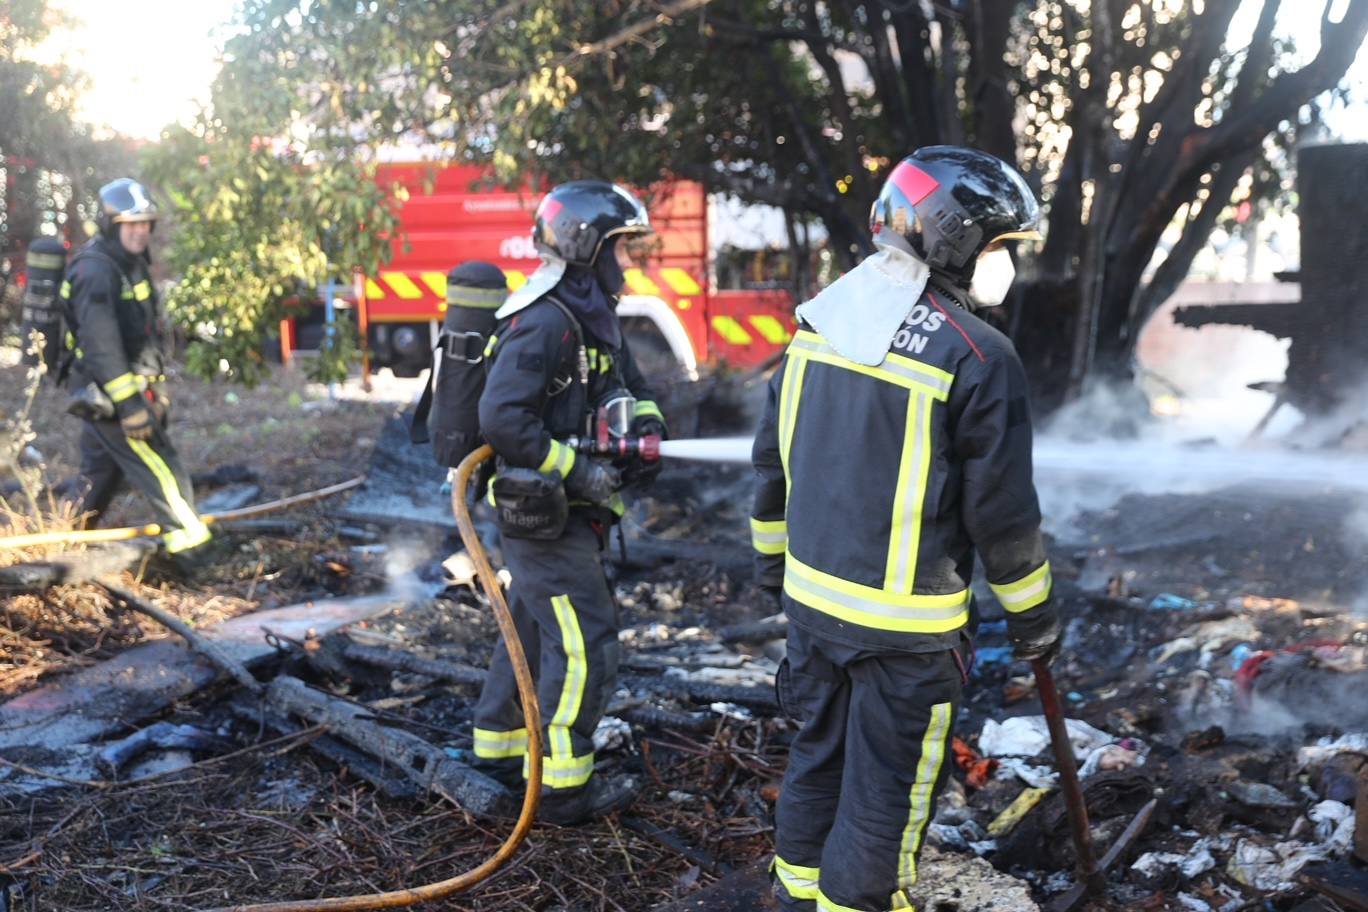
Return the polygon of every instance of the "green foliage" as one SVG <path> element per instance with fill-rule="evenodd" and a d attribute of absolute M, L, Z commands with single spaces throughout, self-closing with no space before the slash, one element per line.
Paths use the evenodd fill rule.
<path fill-rule="evenodd" d="M 47 0 L 10 0 L 0 8 L 0 166 L 5 176 L 0 182 L 0 281 L 6 282 L 22 265 L 22 252 L 34 235 L 64 233 L 75 243 L 84 239 L 83 222 L 93 214 L 94 190 L 116 170 L 125 170 L 131 158 L 119 142 L 94 140 L 88 125 L 76 121 L 73 111 L 87 81 L 81 72 L 60 64 L 39 63 L 35 58 L 35 47 L 53 31 L 66 26 L 63 17 L 48 7 Z"/>

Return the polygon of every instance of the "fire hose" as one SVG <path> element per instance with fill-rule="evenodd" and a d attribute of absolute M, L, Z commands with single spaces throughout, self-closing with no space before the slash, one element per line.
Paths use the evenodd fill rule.
<path fill-rule="evenodd" d="M 38 533 L 0 538 L 0 550 L 59 544 L 96 543 L 121 541 L 159 535 L 162 530 L 158 523 L 144 525 L 109 529 L 72 530 Z M 239 520 L 275 512 L 345 492 L 361 485 L 365 480 L 365 476 L 358 476 L 350 480 L 313 491 L 247 507 L 215 514 L 206 514 L 200 517 L 206 525 Z"/>
<path fill-rule="evenodd" d="M 492 449 L 485 444 L 462 461 L 452 485 L 452 504 L 460 536 L 493 607 L 495 618 L 505 643 L 516 680 L 528 737 L 528 761 L 527 786 L 520 813 L 513 830 L 492 856 L 478 866 L 464 873 L 439 882 L 387 892 L 319 900 L 277 902 L 224 907 L 213 912 L 322 912 L 326 910 L 367 910 L 403 907 L 420 902 L 436 900 L 473 887 L 493 875 L 517 850 L 533 824 L 540 797 L 542 774 L 541 718 L 538 698 L 522 645 L 498 580 L 471 520 L 466 494 L 475 469 L 492 455 Z"/>

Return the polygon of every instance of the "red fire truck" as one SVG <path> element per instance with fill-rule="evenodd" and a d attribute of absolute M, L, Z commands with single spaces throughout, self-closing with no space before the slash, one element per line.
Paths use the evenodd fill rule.
<path fill-rule="evenodd" d="M 530 230 L 540 193 L 479 188 L 487 173 L 478 167 L 395 163 L 382 166 L 377 178 L 386 187 L 397 183 L 409 192 L 398 213 L 404 237 L 395 239 L 390 262 L 372 276 L 358 276 L 344 306 L 354 307 L 372 367 L 389 367 L 397 376 L 415 376 L 428 366 L 445 305 L 445 275 L 454 266 L 471 258 L 492 262 L 507 273 L 510 291 L 519 288 L 539 263 Z M 708 200 L 701 184 L 677 180 L 657 189 L 651 196 L 650 212 L 657 239 L 650 264 L 628 272 L 618 310 L 634 340 L 644 337 L 686 377 L 696 380 L 700 366 L 723 363 L 738 367 L 755 366 L 786 345 L 794 329 L 793 303 L 787 290 L 716 290 L 709 275 Z M 292 322 L 282 326 L 282 351 L 298 348 L 298 333 Z"/>

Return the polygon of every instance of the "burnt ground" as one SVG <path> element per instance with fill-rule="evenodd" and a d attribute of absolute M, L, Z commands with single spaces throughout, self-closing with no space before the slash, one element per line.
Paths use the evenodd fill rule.
<path fill-rule="evenodd" d="M 1092 909 L 1294 909 L 1312 895 L 1273 862 L 1293 844 L 1339 859 L 1310 815 L 1328 796 L 1353 807 L 1357 772 L 1353 752 L 1323 766 L 1299 766 L 1298 751 L 1324 737 L 1368 729 L 1362 705 L 1364 620 L 1351 610 L 1363 588 L 1362 548 L 1345 528 L 1355 507 L 1335 494 L 1290 499 L 1248 489 L 1197 495 L 1134 495 L 1078 521 L 1078 534 L 1051 543 L 1068 638 L 1056 672 L 1069 712 L 1121 742 L 1108 770 L 1086 778 L 1097 843 L 1104 847 L 1151 794 L 1161 798 L 1156 818 Z M 601 751 L 601 771 L 634 774 L 645 788 L 630 814 L 571 830 L 540 824 L 508 868 L 469 893 L 424 908 L 640 911 L 686 896 L 772 852 L 772 807 L 794 725 L 774 708 L 766 675 L 778 653 L 773 633 L 738 640 L 732 627 L 764 618 L 774 609 L 750 584 L 746 522 L 748 471 L 739 467 L 671 465 L 651 498 L 632 507 L 625 561 L 615 541 L 609 550 L 625 630 L 623 684 L 608 713 L 626 723 L 622 742 Z M 233 687 L 220 682 L 144 720 L 190 724 L 222 739 L 212 748 L 154 753 L 113 780 L 59 781 L 35 793 L 6 789 L 16 760 L 0 759 L 0 909 L 192 909 L 255 901 L 341 896 L 441 880 L 484 860 L 509 831 L 508 821 L 477 819 L 439 798 L 375 786 L 354 763 L 320 755 L 321 731 L 301 723 L 291 735 L 269 727 Z M 211 579 L 191 587 L 126 574 L 126 587 L 200 626 L 262 608 L 381 590 L 400 566 L 413 567 L 429 589 L 410 606 L 280 653 L 255 671 L 261 680 L 286 672 L 366 707 L 374 718 L 422 737 L 458 759 L 470 745 L 470 710 L 479 687 L 329 658 L 352 642 L 482 668 L 498 633 L 483 598 L 464 584 L 447 585 L 438 563 L 458 546 L 449 531 L 428 524 L 348 516 L 344 502 L 329 501 L 280 515 L 290 527 L 224 533 L 230 545 Z M 260 501 L 325 485 L 364 471 L 394 432 L 394 405 L 350 400 L 323 406 L 317 390 L 286 372 L 258 391 L 178 381 L 175 438 L 195 472 L 236 464 L 256 471 Z M 1009 661 L 995 605 L 985 598 L 985 628 L 958 732 L 962 756 L 927 842 L 956 859 L 981 854 L 1044 900 L 1066 885 L 1072 855 L 1058 795 L 1045 798 L 1014 830 L 991 841 L 985 830 L 1025 786 L 975 755 L 986 723 L 1040 712 L 1026 667 Z M 166 632 L 89 587 L 66 586 L 38 595 L 0 596 L 0 699 L 25 693 Z M 37 410 L 38 439 L 50 479 L 70 471 L 72 429 L 53 398 Z M 734 432 L 744 395 L 721 383 L 703 411 L 702 432 Z M 1030 907 L 977 899 L 953 886 L 925 908 L 959 912 Z M 10 366 L 0 367 L 0 406 L 13 411 L 21 385 Z M 1264 670 L 1247 688 L 1235 680 L 1236 666 L 1265 651 Z M 1132 869 L 1130 861 L 1159 852 L 1196 859 L 1212 858 L 1185 871 L 1163 856 Z M 115 506 L 119 522 L 145 519 L 131 496 Z M 740 687 L 725 701 L 687 682 Z M 1280 651 L 1312 642 L 1341 644 L 1336 650 Z M 0 566 L 37 556 L 4 554 Z M 1049 767 L 1043 754 L 1025 765 Z"/>

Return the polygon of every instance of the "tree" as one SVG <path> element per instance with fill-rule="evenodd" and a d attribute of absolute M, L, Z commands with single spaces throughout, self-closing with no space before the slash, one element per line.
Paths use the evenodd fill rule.
<path fill-rule="evenodd" d="M 1339 82 L 1368 32 L 1368 0 L 1326 3 L 1319 49 L 1302 67 L 1272 38 L 1281 0 L 1250 0 L 1260 13 L 1251 40 L 1236 47 L 1227 38 L 1240 0 L 656 0 L 346 3 L 257 0 L 244 5 L 245 28 L 228 71 L 309 124 L 311 134 L 376 144 L 406 140 L 434 142 L 453 158 L 490 162 L 500 179 L 607 176 L 644 186 L 669 175 L 698 179 L 709 187 L 822 222 L 844 267 L 869 251 L 866 210 L 888 168 L 911 148 L 938 143 L 971 143 L 1019 164 L 1042 193 L 1048 212 L 1048 241 L 1028 254 L 1024 275 L 1036 277 L 1017 298 L 1009 323 L 1047 385 L 1076 392 L 1098 368 L 1124 372 L 1137 329 L 1182 277 L 1229 201 L 1270 192 L 1268 159 L 1309 117 L 1304 106 Z M 1180 238 L 1148 279 L 1163 233 L 1173 225 Z"/>
<path fill-rule="evenodd" d="M 61 65 L 46 65 L 34 61 L 34 49 L 51 31 L 65 27 L 65 20 L 48 8 L 46 0 L 12 0 L 0 10 L 0 166 L 5 181 L 0 186 L 0 280 L 6 283 L 23 263 L 22 255 L 30 240 L 39 233 L 61 234 L 74 244 L 84 240 L 84 222 L 93 217 L 95 190 L 114 170 L 126 170 L 132 156 L 121 142 L 94 140 L 89 126 L 79 121 L 73 111 L 86 80 L 80 73 Z"/>

